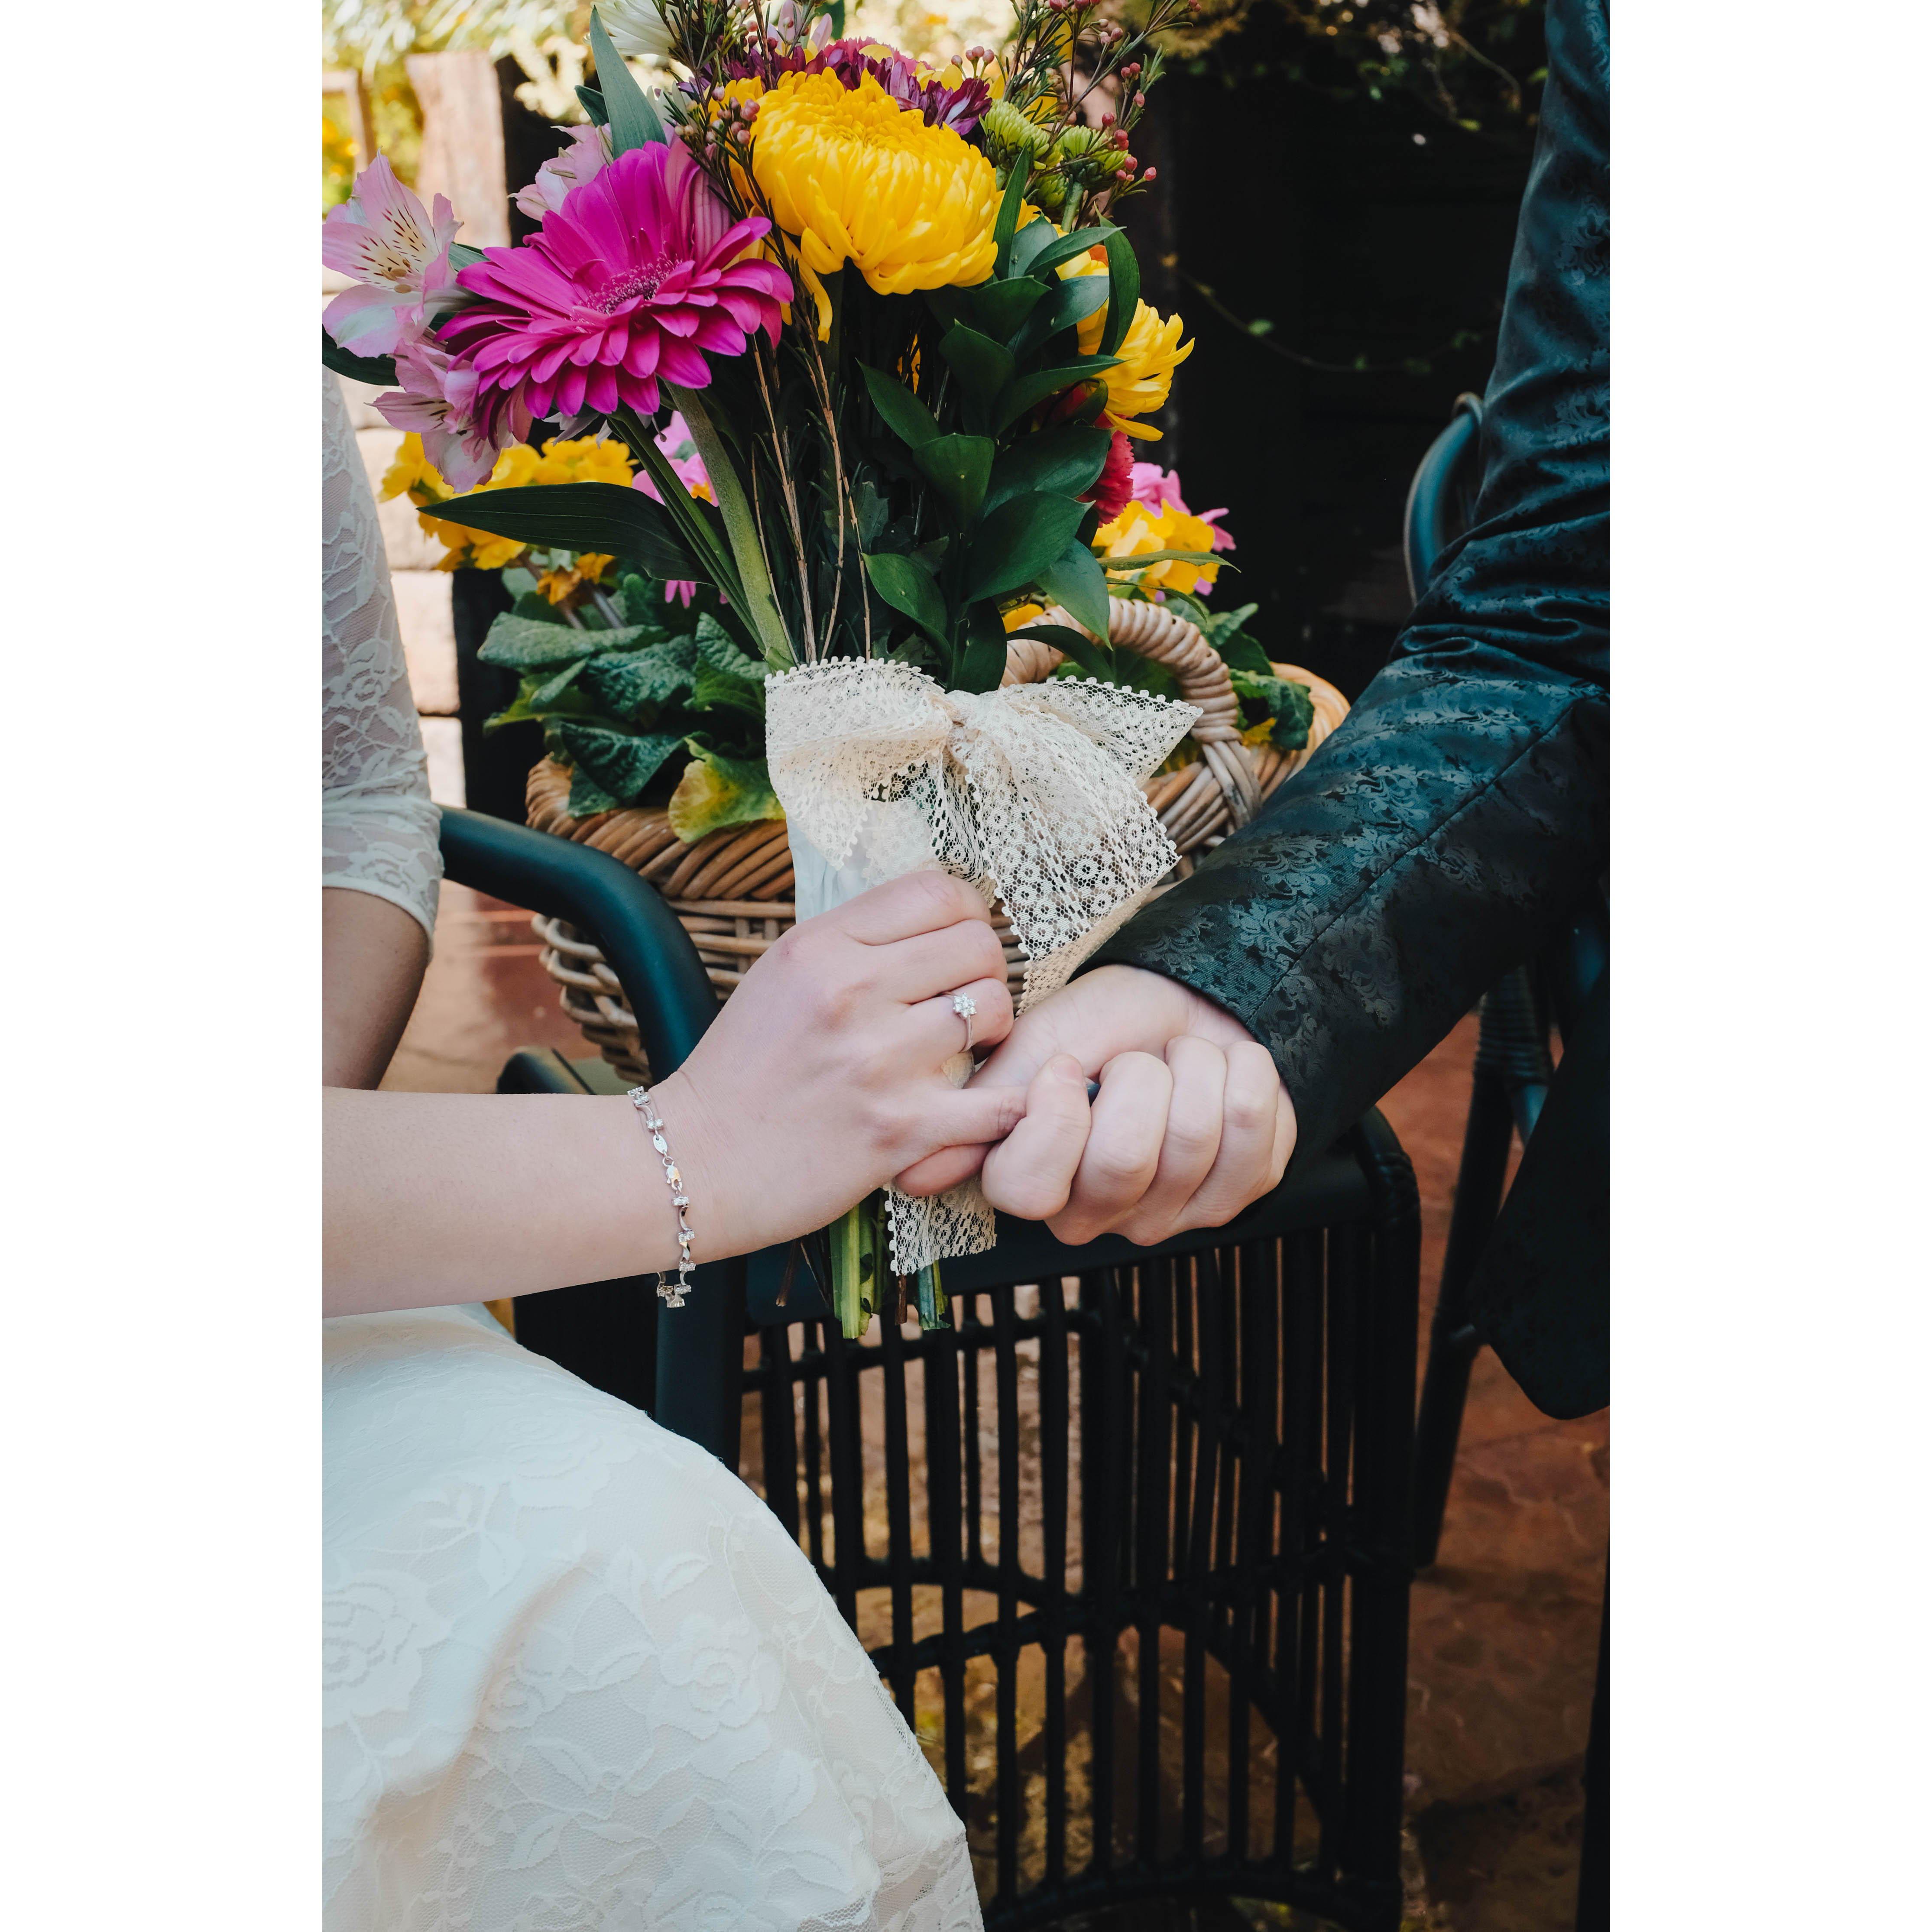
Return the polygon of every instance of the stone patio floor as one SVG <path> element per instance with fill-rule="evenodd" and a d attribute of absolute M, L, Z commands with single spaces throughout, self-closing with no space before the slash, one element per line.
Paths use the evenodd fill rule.
<path fill-rule="evenodd" d="M 1581 1802 L 1580 1768 L 1586 1739 L 1609 1522 L 1609 1415 L 1563 1424 L 1542 1417 L 1486 1353 L 1476 1364 L 1439 1562 L 1418 1580 L 1414 1594 L 1409 1692 L 1408 1917 L 1414 1932 L 1566 1932 L 1572 1920 Z M 488 1091 L 508 1053 L 524 1045 L 550 1046 L 580 1058 L 587 1048 L 559 1009 L 524 913 L 446 884 L 434 962 L 386 1086 L 411 1090 Z M 1450 1215 L 1475 1030 L 1467 1019 L 1382 1102 L 1418 1172 L 1424 1216 L 1423 1311 L 1425 1336 Z M 1095 1932 L 1240 1932 L 1247 1927 L 1311 1927 L 1274 1906 L 1237 1904 L 1139 1907 L 1083 1922 Z"/>

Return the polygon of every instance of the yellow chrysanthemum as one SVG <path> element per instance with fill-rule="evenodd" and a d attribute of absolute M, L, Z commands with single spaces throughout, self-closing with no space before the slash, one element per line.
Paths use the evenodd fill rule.
<path fill-rule="evenodd" d="M 1093 248 L 1060 266 L 1057 273 L 1062 280 L 1108 273 L 1105 246 L 1096 244 Z M 1105 304 L 1077 325 L 1077 339 L 1082 355 L 1097 354 L 1106 324 L 1108 304 Z"/>
<path fill-rule="evenodd" d="M 1132 420 L 1162 408 L 1167 401 L 1174 369 L 1192 353 L 1194 344 L 1180 341 L 1183 322 L 1179 315 L 1163 319 L 1146 302 L 1138 303 L 1134 320 L 1116 352 L 1119 362 L 1099 377 L 1108 390 L 1106 413 L 1121 431 L 1136 440 L 1153 440 L 1161 434 L 1156 428 Z"/>
<path fill-rule="evenodd" d="M 833 74 L 786 76 L 762 103 L 752 153 L 753 174 L 780 227 L 797 238 L 804 278 L 818 304 L 820 338 L 830 332 L 830 308 L 820 278 L 850 262 L 877 292 L 896 295 L 982 282 L 992 271 L 999 192 L 991 164 L 952 130 L 926 125 L 918 109 L 902 109 L 869 73 L 849 92 Z"/>
<path fill-rule="evenodd" d="M 1169 550 L 1209 553 L 1214 546 L 1214 527 L 1198 518 L 1180 513 L 1166 503 L 1152 506 L 1134 500 L 1113 521 L 1099 528 L 1092 541 L 1092 548 L 1103 559 L 1114 560 Z M 1150 566 L 1136 575 L 1143 590 L 1169 590 L 1193 594 L 1204 593 L 1218 578 L 1218 564 L 1170 561 Z"/>

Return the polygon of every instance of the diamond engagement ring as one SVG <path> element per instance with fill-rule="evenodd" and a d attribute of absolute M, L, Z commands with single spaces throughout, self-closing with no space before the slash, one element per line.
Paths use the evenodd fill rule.
<path fill-rule="evenodd" d="M 973 1020 L 976 1012 L 976 1004 L 968 994 L 962 992 L 954 994 L 951 1002 L 952 1010 L 964 1021 L 966 1033 L 964 1050 L 970 1052 L 974 1044 Z"/>

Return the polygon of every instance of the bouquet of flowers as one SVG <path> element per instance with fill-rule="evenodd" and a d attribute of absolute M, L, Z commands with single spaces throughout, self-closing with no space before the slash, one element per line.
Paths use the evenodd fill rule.
<path fill-rule="evenodd" d="M 426 212 L 380 158 L 325 223 L 325 260 L 357 280 L 325 314 L 325 361 L 347 375 L 395 385 L 376 406 L 412 436 L 390 482 L 432 519 L 454 558 L 507 569 L 516 607 L 494 626 L 484 654 L 522 674 L 512 718 L 541 719 L 551 752 L 572 768 L 572 812 L 606 810 L 667 788 L 680 838 L 750 818 L 786 818 L 802 918 L 912 866 L 944 865 L 1003 905 L 1028 963 L 1022 1006 L 1047 992 L 1172 868 L 1176 854 L 1140 790 L 1200 716 L 1162 692 L 1162 668 L 1108 647 L 1124 606 L 1154 598 L 1183 606 L 1234 674 L 1246 730 L 1288 745 L 1307 731 L 1306 694 L 1280 678 L 1235 614 L 1214 620 L 1200 602 L 1232 539 L 1185 507 L 1175 478 L 1133 458 L 1191 345 L 1146 302 L 1120 214 L 1144 182 L 1130 141 L 1162 63 L 1157 37 L 1190 17 L 1195 0 L 1150 0 L 1137 28 L 1102 18 L 1096 0 L 1018 0 L 1008 44 L 943 64 L 834 36 L 838 7 L 787 0 L 768 14 L 742 0 L 608 0 L 590 27 L 598 86 L 578 90 L 590 119 L 518 199 L 542 228 L 518 248 L 467 249 L 442 199 Z M 848 1334 L 862 1333 L 890 1274 L 914 1280 L 922 1320 L 944 1318 L 936 1262 L 989 1244 L 992 1217 L 973 1190 L 848 1215 L 831 1240 L 832 1295 Z M 1011 638 L 1058 656 L 1048 682 L 1003 686 Z M 670 62 L 676 85 L 647 94 L 619 50 Z"/>

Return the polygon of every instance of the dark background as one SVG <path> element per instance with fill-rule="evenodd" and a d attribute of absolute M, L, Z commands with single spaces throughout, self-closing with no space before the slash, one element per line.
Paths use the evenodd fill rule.
<path fill-rule="evenodd" d="M 1194 64 L 1176 63 L 1153 95 L 1136 147 L 1160 178 L 1123 215 L 1142 260 L 1148 299 L 1184 315 L 1196 349 L 1178 374 L 1163 439 L 1136 453 L 1180 471 L 1190 508 L 1228 507 L 1239 573 L 1221 578 L 1216 604 L 1259 603 L 1252 627 L 1271 654 L 1326 676 L 1353 699 L 1383 662 L 1410 605 L 1400 550 L 1401 517 L 1410 474 L 1462 391 L 1485 388 L 1534 135 L 1534 86 L 1525 88 L 1522 112 L 1468 130 L 1424 94 L 1370 91 L 1339 57 L 1324 62 L 1303 31 L 1270 7 Z M 1524 10 L 1508 55 L 1519 78 L 1540 77 L 1540 9 Z M 1190 281 L 1205 284 L 1241 323 L 1264 318 L 1274 326 L 1258 337 L 1224 318 Z M 1288 358 L 1282 350 L 1348 370 L 1331 374 Z M 1460 331 L 1478 339 L 1449 348 Z"/>

